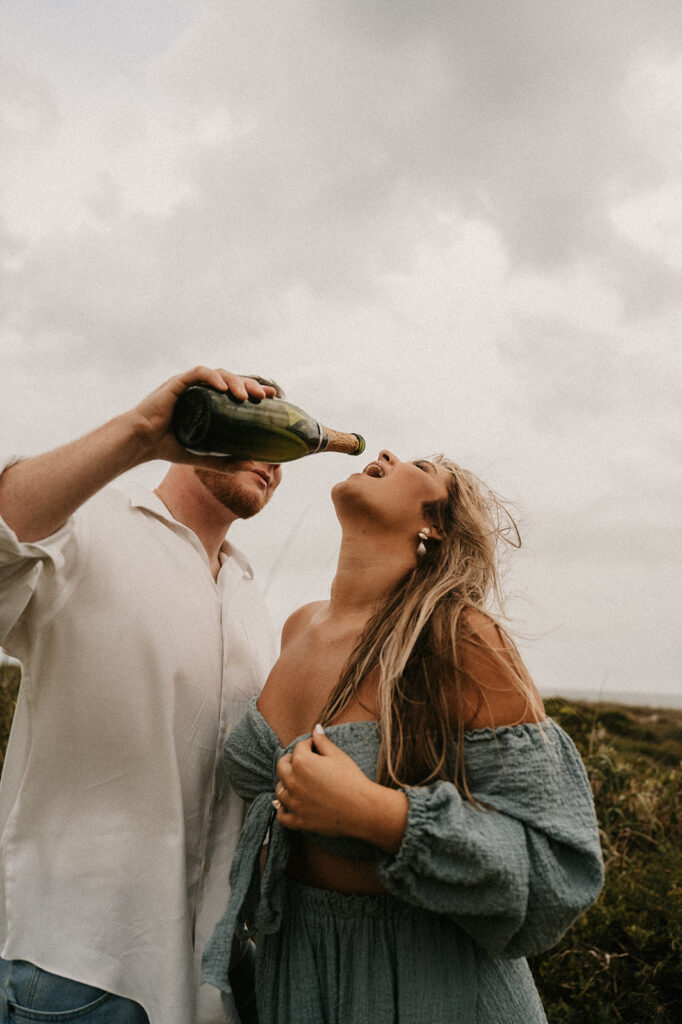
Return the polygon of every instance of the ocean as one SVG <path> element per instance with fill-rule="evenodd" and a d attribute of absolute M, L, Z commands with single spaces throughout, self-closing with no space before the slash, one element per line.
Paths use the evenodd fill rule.
<path fill-rule="evenodd" d="M 586 701 L 592 703 L 605 703 L 656 709 L 682 709 L 682 692 L 630 691 L 626 690 L 614 691 L 606 689 L 596 690 L 586 690 L 553 688 L 550 690 L 539 687 L 543 699 L 551 697 L 562 697 L 568 700 Z"/>

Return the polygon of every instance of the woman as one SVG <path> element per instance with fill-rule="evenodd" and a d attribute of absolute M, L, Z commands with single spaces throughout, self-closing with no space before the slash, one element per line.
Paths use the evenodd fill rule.
<path fill-rule="evenodd" d="M 261 695 L 227 741 L 227 773 L 238 792 L 252 802 L 233 866 L 231 902 L 204 955 L 204 978 L 224 988 L 235 927 L 257 931 L 257 995 L 261 1024 L 355 1024 L 359 1021 L 443 1024 L 533 1024 L 546 1019 L 524 957 L 548 949 L 601 890 L 602 865 L 592 799 L 584 768 L 570 739 L 549 718 L 516 650 L 486 605 L 498 593 L 497 558 L 500 539 L 518 542 L 515 526 L 501 504 L 475 477 L 443 458 L 407 463 L 382 450 L 377 461 L 333 488 L 332 496 L 342 528 L 341 552 L 329 600 L 299 608 L 284 625 L 280 656 Z M 265 837 L 269 838 L 261 877 L 259 862 Z"/>

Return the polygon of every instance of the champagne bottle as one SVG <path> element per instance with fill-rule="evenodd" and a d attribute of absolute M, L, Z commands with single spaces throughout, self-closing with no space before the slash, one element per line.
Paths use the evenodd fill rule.
<path fill-rule="evenodd" d="M 191 452 L 198 454 L 225 455 L 271 463 L 282 463 L 322 451 L 332 451 L 358 455 L 364 451 L 365 443 L 361 435 L 343 433 L 324 427 L 301 409 L 282 399 L 268 398 L 257 402 L 236 400 L 229 392 L 220 392 L 206 385 L 193 385 L 185 390 L 176 401 L 172 421 L 172 428 L 179 443 Z"/>

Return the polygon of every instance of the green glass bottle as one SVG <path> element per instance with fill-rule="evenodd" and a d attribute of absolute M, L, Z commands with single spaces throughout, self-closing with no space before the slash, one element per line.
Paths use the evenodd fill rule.
<path fill-rule="evenodd" d="M 282 399 L 268 398 L 258 402 L 237 400 L 228 392 L 221 392 L 205 385 L 193 385 L 184 391 L 176 401 L 172 422 L 172 428 L 179 443 L 191 452 L 198 454 L 225 455 L 271 463 L 284 463 L 318 452 L 330 451 L 359 455 L 365 450 L 365 441 L 359 434 L 338 432 L 321 425 L 301 409 Z"/>

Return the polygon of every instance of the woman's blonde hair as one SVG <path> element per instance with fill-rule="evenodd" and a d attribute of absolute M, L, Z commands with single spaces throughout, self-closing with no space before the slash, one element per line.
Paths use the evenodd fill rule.
<path fill-rule="evenodd" d="M 441 778 L 453 781 L 467 798 L 471 799 L 465 776 L 462 739 L 466 727 L 464 694 L 477 690 L 481 701 L 485 698 L 476 680 L 467 677 L 462 666 L 461 647 L 463 640 L 484 647 L 529 702 L 529 679 L 509 637 L 486 606 L 493 599 L 496 609 L 502 610 L 499 571 L 499 544 L 522 545 L 516 523 L 504 502 L 471 473 L 440 455 L 429 460 L 448 469 L 447 498 L 424 506 L 425 516 L 442 536 L 441 540 L 425 540 L 425 550 L 415 566 L 386 596 L 380 608 L 368 622 L 322 712 L 320 722 L 331 723 L 350 703 L 357 700 L 361 683 L 378 674 L 377 699 L 381 743 L 377 780 L 389 786 L 422 785 Z M 483 644 L 468 621 L 467 610 L 483 611 L 500 629 L 506 645 L 500 651 Z M 453 727 L 458 741 L 452 744 Z"/>

